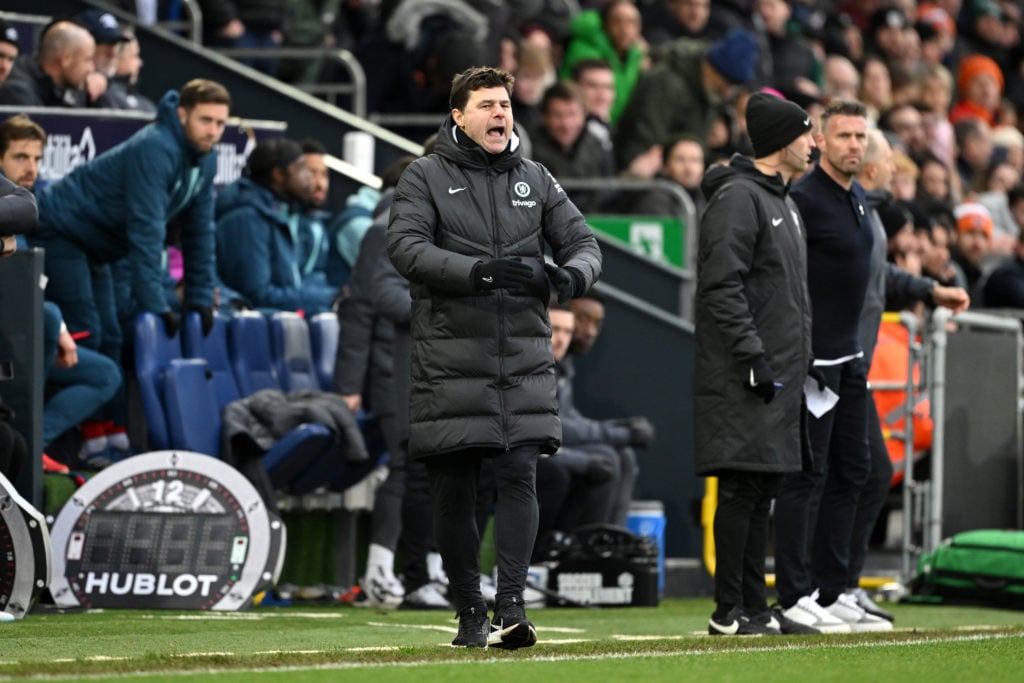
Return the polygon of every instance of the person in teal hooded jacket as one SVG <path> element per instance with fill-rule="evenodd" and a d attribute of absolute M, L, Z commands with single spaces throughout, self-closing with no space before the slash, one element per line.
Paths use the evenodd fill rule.
<path fill-rule="evenodd" d="M 607 63 L 614 70 L 615 98 L 610 115 L 610 121 L 614 125 L 624 110 L 641 75 L 646 68 L 647 56 L 646 47 L 641 35 L 641 20 L 639 11 L 631 0 L 610 0 L 599 10 L 586 10 L 576 16 L 571 23 L 572 36 L 567 47 L 560 74 L 563 79 L 570 79 L 574 65 L 586 59 L 598 59 Z"/>
<path fill-rule="evenodd" d="M 33 245 L 45 247 L 46 298 L 59 304 L 68 327 L 85 344 L 120 362 L 122 336 L 116 308 L 111 264 L 125 258 L 129 264 L 131 293 L 138 310 L 130 313 L 153 312 L 163 319 L 168 337 L 176 334 L 180 318 L 168 305 L 163 286 L 163 252 L 168 221 L 180 221 L 184 268 L 184 310 L 199 310 L 206 330 L 211 327 L 215 266 L 213 182 L 217 167 L 215 146 L 223 134 L 230 105 L 230 94 L 220 83 L 197 78 L 185 84 L 180 92 L 168 91 L 160 101 L 157 119 L 119 145 L 80 166 L 38 194 L 40 224 Z"/>
<path fill-rule="evenodd" d="M 224 188 L 216 202 L 217 261 L 219 275 L 223 282 L 241 294 L 250 305 L 265 312 L 302 310 L 310 315 L 329 310 L 337 290 L 318 272 L 303 276 L 302 240 L 300 234 L 300 211 L 296 210 L 298 200 L 303 196 L 310 181 L 309 169 L 305 165 L 301 146 L 291 139 L 272 138 L 260 142 L 249 156 L 241 178 Z"/>

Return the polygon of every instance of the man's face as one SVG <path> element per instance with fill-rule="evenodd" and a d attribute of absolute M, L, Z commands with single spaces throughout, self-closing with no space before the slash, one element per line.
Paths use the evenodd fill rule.
<path fill-rule="evenodd" d="M 757 3 L 757 12 L 761 15 L 768 33 L 779 35 L 784 34 L 788 20 L 792 12 L 788 3 L 783 0 L 759 0 Z"/>
<path fill-rule="evenodd" d="M 589 352 L 599 336 L 604 321 L 605 313 L 603 304 L 593 298 L 573 299 L 570 303 L 575 316 L 575 328 L 572 341 L 572 348 L 575 353 L 583 355 Z"/>
<path fill-rule="evenodd" d="M 329 174 L 324 155 L 307 153 L 303 155 L 304 164 L 309 174 L 309 191 L 303 199 L 307 205 L 317 208 L 325 206 L 329 189 Z"/>
<path fill-rule="evenodd" d="M 895 170 L 895 166 L 893 162 L 893 154 L 892 149 L 887 140 L 880 133 L 876 142 L 879 146 L 878 156 L 874 163 L 875 168 L 874 183 L 873 189 L 878 189 L 888 191 L 892 191 L 892 182 Z"/>
<path fill-rule="evenodd" d="M 611 110 L 615 100 L 614 74 L 610 69 L 590 68 L 582 72 L 577 84 L 584 101 L 584 106 L 586 113 L 592 115 L 605 122 L 609 120 Z"/>
<path fill-rule="evenodd" d="M 832 115 L 826 123 L 824 130 L 817 138 L 817 143 L 821 150 L 821 158 L 826 170 L 830 169 L 838 175 L 851 180 L 860 170 L 863 162 L 867 136 L 867 121 L 863 116 Z"/>
<path fill-rule="evenodd" d="M 553 309 L 549 311 L 549 315 L 552 333 L 552 348 L 554 360 L 557 362 L 562 360 L 566 355 L 573 338 L 573 334 L 575 317 L 572 311 L 568 311 Z"/>
<path fill-rule="evenodd" d="M 638 41 L 641 31 L 641 17 L 638 9 L 633 4 L 625 3 L 619 3 L 608 12 L 605 29 L 612 46 L 619 52 L 624 52 Z"/>
<path fill-rule="evenodd" d="M 105 44 L 97 44 L 95 48 L 94 61 L 96 70 L 109 78 L 113 77 L 117 72 L 118 59 L 121 43 L 109 43 Z"/>
<path fill-rule="evenodd" d="M 967 84 L 964 95 L 965 99 L 977 104 L 985 109 L 992 110 L 996 109 L 999 105 L 1001 94 L 999 85 L 997 81 L 991 74 L 983 73 L 976 76 Z"/>
<path fill-rule="evenodd" d="M 934 227 L 929 231 L 921 232 L 918 241 L 921 251 L 922 268 L 927 273 L 937 277 L 946 278 L 949 265 L 950 256 L 948 244 L 948 233 L 944 228 Z"/>
<path fill-rule="evenodd" d="M 228 115 L 228 108 L 227 104 L 207 103 L 200 103 L 189 109 L 178 107 L 177 112 L 185 133 L 186 139 L 202 153 L 209 153 L 219 141 L 223 135 Z"/>
<path fill-rule="evenodd" d="M 32 190 L 38 178 L 39 168 L 43 151 L 43 142 L 38 140 L 26 139 L 11 141 L 0 160 L 0 169 L 9 180 L 25 189 Z"/>
<path fill-rule="evenodd" d="M 974 265 L 979 265 L 986 254 L 988 253 L 990 240 L 986 232 L 981 229 L 959 230 L 957 237 L 957 246 L 968 262 Z"/>
<path fill-rule="evenodd" d="M 947 198 L 949 194 L 949 174 L 945 166 L 940 163 L 935 162 L 925 163 L 921 169 L 920 176 L 920 185 L 922 190 L 929 196 L 943 200 Z"/>
<path fill-rule="evenodd" d="M 0 41 L 0 85 L 4 82 L 9 75 L 13 67 L 14 62 L 18 55 L 19 51 L 17 47 L 11 43 Z"/>
<path fill-rule="evenodd" d="M 691 33 L 698 33 L 706 27 L 710 16 L 711 0 L 669 0 L 670 7 L 681 24 Z"/>
<path fill-rule="evenodd" d="M 904 106 L 892 114 L 889 121 L 891 128 L 904 142 L 911 151 L 919 152 L 928 149 L 929 145 L 922 115 L 914 106 Z"/>
<path fill-rule="evenodd" d="M 84 89 L 86 75 L 95 70 L 95 43 L 91 35 L 82 28 L 83 35 L 77 43 L 65 50 L 60 56 L 60 75 L 63 86 Z"/>
<path fill-rule="evenodd" d="M 682 141 L 672 147 L 665 161 L 664 168 L 664 173 L 685 188 L 692 189 L 699 186 L 704 172 L 704 154 L 702 146 L 694 141 Z"/>
<path fill-rule="evenodd" d="M 312 175 L 309 168 L 305 165 L 305 161 L 304 157 L 299 157 L 284 169 L 283 178 L 283 188 L 286 195 L 290 198 L 304 200 L 311 195 Z"/>
<path fill-rule="evenodd" d="M 456 124 L 463 130 L 465 134 L 491 154 L 498 154 L 507 147 L 513 128 L 513 117 L 511 103 L 508 93 L 503 86 L 477 89 L 471 93 L 464 110 L 453 109 L 452 114 Z"/>
<path fill-rule="evenodd" d="M 811 152 L 816 146 L 815 140 L 812 131 L 807 131 L 791 143 L 787 148 L 789 152 L 783 155 L 782 163 L 790 169 L 792 175 L 797 175 L 807 171 L 811 164 Z"/>
<path fill-rule="evenodd" d="M 563 149 L 569 149 L 576 141 L 582 132 L 585 125 L 585 116 L 582 104 L 574 99 L 551 99 L 542 117 L 543 125 Z"/>

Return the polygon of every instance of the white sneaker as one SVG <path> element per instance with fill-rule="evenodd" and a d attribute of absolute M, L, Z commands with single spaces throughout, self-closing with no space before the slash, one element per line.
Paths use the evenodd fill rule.
<path fill-rule="evenodd" d="M 13 622 L 15 619 L 14 615 L 8 612 L 4 611 L 0 611 L 0 623 Z"/>
<path fill-rule="evenodd" d="M 360 581 L 360 585 L 367 597 L 366 606 L 387 609 L 395 609 L 402 603 L 405 596 L 404 587 L 394 574 L 386 571 L 383 567 L 370 565 L 367 569 L 367 574 Z"/>
<path fill-rule="evenodd" d="M 870 596 L 865 589 L 857 587 L 846 591 L 846 593 L 852 595 L 857 604 L 867 613 L 886 620 L 890 622 L 894 622 L 894 615 L 880 607 Z"/>
<path fill-rule="evenodd" d="M 856 597 L 849 593 L 842 593 L 834 603 L 824 608 L 825 611 L 849 625 L 851 632 L 866 632 L 891 631 L 893 627 L 891 622 L 868 613 L 857 604 Z"/>
<path fill-rule="evenodd" d="M 816 600 L 818 595 L 816 590 L 812 595 L 801 597 L 796 604 L 782 612 L 783 616 L 793 621 L 815 629 L 822 633 L 851 633 L 851 626 L 843 620 L 831 614 L 818 604 Z"/>
<path fill-rule="evenodd" d="M 452 610 L 453 606 L 439 590 L 435 584 L 431 583 L 427 583 L 412 591 L 405 595 L 405 597 L 399 608 L 403 610 Z"/>
<path fill-rule="evenodd" d="M 443 568 L 443 562 L 440 553 L 432 552 L 427 554 L 426 561 L 427 562 L 428 576 L 431 582 L 440 584 L 445 587 L 450 583 L 446 573 Z"/>

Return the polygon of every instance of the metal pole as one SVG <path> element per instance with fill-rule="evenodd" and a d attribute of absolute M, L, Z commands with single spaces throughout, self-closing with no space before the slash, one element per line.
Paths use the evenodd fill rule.
<path fill-rule="evenodd" d="M 914 369 L 916 360 L 915 341 L 918 330 L 918 321 L 915 314 L 903 311 L 900 315 L 900 322 L 908 331 L 908 357 L 906 381 L 904 385 L 905 399 L 903 409 L 904 421 L 903 440 L 904 444 L 903 481 L 903 498 L 901 573 L 904 583 L 908 583 L 912 577 L 913 566 L 913 496 L 914 492 L 913 467 L 913 430 L 912 423 L 915 394 Z"/>
<path fill-rule="evenodd" d="M 931 457 L 931 492 L 927 512 L 927 518 L 922 551 L 926 553 L 934 551 L 942 540 L 942 522 L 944 474 L 945 419 L 946 358 L 948 339 L 947 325 L 952 313 L 946 308 L 939 307 L 933 312 L 931 322 L 931 342 L 933 354 L 931 393 L 931 406 L 934 424 Z"/>

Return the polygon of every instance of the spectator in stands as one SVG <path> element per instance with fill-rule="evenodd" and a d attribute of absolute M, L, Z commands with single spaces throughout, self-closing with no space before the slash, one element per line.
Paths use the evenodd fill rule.
<path fill-rule="evenodd" d="M 741 635 L 818 632 L 816 623 L 795 622 L 768 608 L 764 580 L 769 512 L 784 473 L 799 471 L 808 457 L 803 428 L 803 388 L 811 362 L 811 308 L 805 279 L 806 259 L 799 214 L 787 195 L 791 174 L 807 169 L 814 143 L 809 115 L 797 105 L 765 93 L 752 95 L 746 109 L 746 123 L 756 159 L 734 154 L 728 165 L 711 168 L 702 184 L 708 203 L 700 234 L 696 327 L 695 429 L 697 475 L 719 477 L 718 504 L 714 524 L 716 558 L 714 611 L 707 624 L 710 635 Z"/>
<path fill-rule="evenodd" d="M 434 503 L 434 528 L 450 581 L 449 596 L 459 613 L 459 632 L 452 644 L 456 646 L 518 648 L 535 644 L 536 633 L 523 608 L 523 590 L 538 523 L 534 481 L 538 454 L 557 451 L 560 438 L 546 307 L 551 290 L 562 300 L 585 293 L 600 274 L 600 249 L 584 218 L 540 165 L 521 157 L 511 109 L 512 76 L 491 67 L 474 67 L 458 75 L 451 84 L 450 113 L 439 128 L 435 153 L 417 160 L 405 171 L 396 190 L 388 232 L 388 252 L 398 271 L 412 282 L 413 380 L 410 413 L 409 456 L 426 460 Z M 492 632 L 479 585 L 480 530 L 474 516 L 481 459 L 492 457 L 497 486 L 495 522 L 499 580 Z M 556 265 L 543 266 L 543 243 L 550 244 Z"/>
<path fill-rule="evenodd" d="M 110 359 L 88 348 L 78 348 L 62 318 L 59 307 L 47 301 L 44 307 L 44 371 L 48 392 L 44 408 L 41 446 L 45 451 L 57 437 L 90 417 L 112 398 L 121 383 L 120 367 Z M 34 189 L 46 139 L 46 131 L 24 114 L 11 117 L 0 124 L 0 171 L 4 177 L 30 192 Z M 59 467 L 44 454 L 44 468 L 53 470 L 68 469 Z M 101 464 L 94 462 L 86 465 Z"/>
<path fill-rule="evenodd" d="M 37 55 L 23 55 L 16 62 L 10 75 L 0 88 L 0 104 L 27 106 L 82 107 L 87 104 L 85 89 L 86 77 L 94 68 L 95 42 L 87 30 L 69 21 L 56 21 L 45 28 L 40 38 Z"/>
<path fill-rule="evenodd" d="M 692 135 L 685 134 L 672 139 L 665 146 L 663 165 L 655 179 L 665 180 L 679 185 L 691 199 L 695 210 L 694 219 L 699 219 L 706 205 L 706 200 L 700 188 L 705 169 L 705 151 L 701 141 Z M 684 213 L 682 202 L 676 194 L 659 188 L 655 188 L 639 195 L 631 205 L 633 213 L 644 215 L 682 217 Z M 697 226 L 686 226 L 687 231 Z"/>
<path fill-rule="evenodd" d="M 710 46 L 685 40 L 675 41 L 662 61 L 641 78 L 618 124 L 615 148 L 619 169 L 628 168 L 635 158 L 650 151 L 653 146 L 662 144 L 675 134 L 690 133 L 702 139 L 707 136 L 718 107 L 731 101 L 739 85 L 750 82 L 754 78 L 758 55 L 757 43 L 749 32 L 737 29 Z M 647 178 L 658 169 L 656 164 Z"/>
<path fill-rule="evenodd" d="M 909 48 L 910 33 L 914 31 L 905 14 L 900 8 L 891 5 L 879 8 L 871 15 L 868 30 L 865 35 L 865 49 L 868 53 L 878 56 L 890 66 L 894 66 L 903 62 L 907 55 Z"/>
<path fill-rule="evenodd" d="M 985 274 L 983 267 L 985 261 L 990 252 L 990 245 L 993 234 L 993 222 L 990 214 L 984 206 L 974 201 L 967 201 L 955 207 L 954 214 L 956 221 L 956 233 L 954 245 L 951 251 L 952 260 L 961 271 L 966 279 L 966 289 L 976 299 L 985 300 L 980 289 L 984 283 L 983 278 Z"/>
<path fill-rule="evenodd" d="M 957 90 L 959 98 L 949 114 L 949 120 L 954 124 L 969 118 L 977 118 L 989 126 L 999 125 L 998 115 L 999 107 L 1004 86 L 1004 75 L 998 64 L 990 58 L 981 54 L 973 54 L 966 57 L 960 62 L 957 78 Z"/>
<path fill-rule="evenodd" d="M 337 291 L 318 272 L 303 276 L 302 245 L 298 232 L 301 217 L 291 206 L 310 191 L 311 175 L 304 162 L 302 147 L 296 142 L 286 138 L 269 138 L 259 142 L 250 155 L 241 177 L 222 190 L 216 200 L 216 236 L 218 272 L 222 281 L 243 296 L 251 306 L 267 311 L 302 311 L 311 315 L 329 310 Z"/>
<path fill-rule="evenodd" d="M 881 114 L 877 126 L 884 131 L 890 131 L 895 134 L 903 144 L 908 154 L 912 156 L 931 150 L 931 142 L 927 135 L 927 131 L 921 112 L 915 105 L 907 103 L 895 105 Z"/>
<path fill-rule="evenodd" d="M 300 142 L 303 164 L 308 174 L 308 183 L 302 185 L 298 188 L 301 193 L 297 202 L 298 221 L 297 228 L 297 248 L 296 257 L 300 266 L 300 276 L 306 280 L 317 280 L 326 285 L 328 281 L 327 272 L 330 248 L 327 227 L 330 221 L 330 213 L 325 210 L 329 193 L 330 183 L 329 171 L 326 162 L 326 148 L 317 140 L 308 137 Z"/>
<path fill-rule="evenodd" d="M 4 20 L 0 19 L 0 84 L 1 86 L 10 74 L 20 51 L 20 45 L 18 32 L 16 28 Z"/>
<path fill-rule="evenodd" d="M 87 333 L 81 342 L 120 363 L 122 336 L 114 299 L 111 263 L 127 258 L 131 273 L 130 288 L 139 313 L 149 311 L 161 316 L 168 336 L 176 335 L 180 317 L 169 307 L 164 293 L 162 257 L 168 221 L 179 220 L 185 260 L 184 310 L 197 310 L 203 317 L 205 333 L 212 327 L 215 246 L 213 228 L 213 180 L 216 173 L 216 144 L 223 134 L 231 97 L 220 83 L 197 78 L 162 97 L 157 120 L 114 148 L 83 164 L 39 193 L 40 229 L 36 245 L 46 248 L 47 298 L 58 304 L 72 333 Z"/>
<path fill-rule="evenodd" d="M 925 68 L 918 77 L 921 104 L 927 139 L 931 141 L 931 152 L 948 166 L 952 165 L 955 158 L 953 125 L 947 119 L 952 96 L 953 80 L 949 70 L 941 65 L 933 65 Z"/>
<path fill-rule="evenodd" d="M 1002 125 L 992 130 L 992 139 L 994 147 L 994 157 L 1002 156 L 1019 174 L 1024 174 L 1024 134 L 1014 126 Z"/>
<path fill-rule="evenodd" d="M 831 102 L 822 116 L 817 142 L 822 154 L 816 167 L 794 184 L 792 195 L 805 224 L 807 239 L 808 288 L 814 312 L 812 335 L 814 369 L 822 374 L 829 389 L 840 396 L 836 405 L 825 414 L 807 417 L 813 460 L 813 468 L 785 475 L 776 503 L 776 563 L 779 603 L 787 617 L 830 631 L 870 631 L 891 629 L 890 622 L 865 612 L 846 592 L 854 518 L 858 499 L 870 472 L 867 445 L 867 370 L 857 330 L 870 277 L 870 259 L 874 237 L 865 192 L 855 177 L 862 169 L 867 141 L 867 110 L 861 102 Z"/>
<path fill-rule="evenodd" d="M 1010 210 L 1008 199 L 1008 192 L 1021 183 L 1021 174 L 1015 167 L 1005 160 L 993 160 L 986 175 L 985 191 L 976 194 L 976 201 L 987 208 L 993 220 L 993 231 L 989 249 L 990 255 L 1009 256 L 1015 253 L 1019 229 Z"/>
<path fill-rule="evenodd" d="M 824 84 L 823 95 L 831 99 L 853 100 L 857 99 L 860 88 L 860 74 L 852 62 L 846 56 L 829 54 L 826 58 L 824 66 Z"/>
<path fill-rule="evenodd" d="M 893 104 L 893 91 L 892 80 L 889 68 L 883 60 L 875 56 L 869 56 L 861 68 L 861 88 L 859 100 L 866 105 L 870 122 L 877 122 L 880 113 L 886 111 Z"/>
<path fill-rule="evenodd" d="M 894 168 L 891 191 L 895 199 L 906 201 L 913 201 L 916 197 L 918 179 L 920 175 L 920 169 L 910 156 L 901 151 L 893 153 L 893 164 Z"/>
<path fill-rule="evenodd" d="M 598 59 L 589 59 L 578 62 L 572 71 L 572 80 L 576 85 L 582 97 L 587 120 L 587 130 L 601 142 L 605 149 L 611 152 L 613 148 L 613 136 L 610 121 L 611 110 L 615 100 L 614 72 L 607 63 Z"/>
<path fill-rule="evenodd" d="M 559 388 L 560 413 L 563 429 L 562 446 L 584 453 L 601 464 L 601 468 L 614 473 L 614 485 L 608 506 L 606 522 L 625 527 L 639 472 L 639 466 L 634 448 L 649 448 L 655 441 L 655 428 L 645 416 L 635 416 L 603 420 L 597 420 L 584 416 L 575 405 L 572 385 L 575 375 L 574 358 L 588 354 L 596 342 L 604 323 L 606 309 L 603 302 L 594 292 L 572 300 L 571 306 L 575 316 L 573 336 L 570 352 L 557 368 L 564 379 Z"/>
<path fill-rule="evenodd" d="M 364 185 L 346 199 L 346 207 L 332 219 L 328 226 L 328 243 L 327 280 L 329 284 L 337 288 L 343 287 L 348 281 L 360 250 L 362 241 L 373 221 L 373 213 L 381 198 L 380 191 Z"/>
<path fill-rule="evenodd" d="M 983 120 L 975 117 L 965 117 L 954 124 L 954 135 L 958 152 L 956 163 L 956 170 L 959 175 L 962 191 L 965 196 L 973 192 L 982 190 L 984 186 L 984 178 L 993 150 L 993 145 L 990 125 Z"/>
<path fill-rule="evenodd" d="M 285 24 L 285 3 L 274 0 L 198 0 L 203 19 L 204 44 L 225 48 L 274 49 L 281 45 L 283 39 L 282 28 Z M 245 64 L 272 76 L 276 75 L 277 61 L 276 57 L 248 57 L 238 59 Z"/>
<path fill-rule="evenodd" d="M 983 305 L 987 307 L 1024 309 L 1024 186 L 1019 185 L 1007 192 L 1009 209 L 1015 218 L 1019 228 L 1011 259 L 994 270 L 987 279 L 983 287 Z"/>
<path fill-rule="evenodd" d="M 923 154 L 920 160 L 918 189 L 915 196 L 922 204 L 935 201 L 943 203 L 951 208 L 954 201 L 953 187 L 952 183 L 953 177 L 949 166 L 933 154 Z"/>
<path fill-rule="evenodd" d="M 641 75 L 647 68 L 647 47 L 641 34 L 641 16 L 633 0 L 607 0 L 599 10 L 584 10 L 573 19 L 571 26 L 572 35 L 563 58 L 561 75 L 565 80 L 571 77 L 573 66 L 585 59 L 601 59 L 611 66 L 615 75 L 616 94 L 610 117 L 611 124 L 615 125 L 624 111 Z"/>
<path fill-rule="evenodd" d="M 524 43 L 521 48 L 516 70 L 514 74 L 516 79 L 513 90 L 513 103 L 520 131 L 531 130 L 541 120 L 541 105 L 545 91 L 557 81 L 555 66 L 551 60 L 551 51 L 530 43 Z"/>
<path fill-rule="evenodd" d="M 708 26 L 711 15 L 711 0 L 663 0 L 656 2 L 639 3 L 644 37 L 653 51 L 679 38 L 684 38 L 708 40 L 714 37 L 713 30 Z"/>
<path fill-rule="evenodd" d="M 130 39 L 120 28 L 115 17 L 108 12 L 92 9 L 81 13 L 76 17 L 77 21 L 89 31 L 95 41 L 94 70 L 87 74 L 85 88 L 89 104 L 96 107 L 115 108 L 113 102 L 107 95 L 110 82 L 117 72 L 120 51 Z"/>
<path fill-rule="evenodd" d="M 769 85 L 789 96 L 797 92 L 817 98 L 820 94 L 822 66 L 819 62 L 809 42 L 801 34 L 791 32 L 793 10 L 788 0 L 758 0 L 756 4 L 756 12 L 762 21 L 770 59 L 770 74 L 765 85 Z"/>
<path fill-rule="evenodd" d="M 918 245 L 923 276 L 932 278 L 942 285 L 962 287 L 966 282 L 956 268 L 950 264 L 949 229 L 941 222 L 931 219 L 928 225 L 915 225 L 915 231 Z"/>
<path fill-rule="evenodd" d="M 114 75 L 110 80 L 105 98 L 111 108 L 137 111 L 149 114 L 155 114 L 157 110 L 156 104 L 136 90 L 143 61 L 140 55 L 140 45 L 133 32 L 125 31 L 124 35 L 129 39 L 121 46 Z"/>
<path fill-rule="evenodd" d="M 614 162 L 611 154 L 598 139 L 591 134 L 586 126 L 586 117 L 582 97 L 575 85 L 567 81 L 559 81 L 545 91 L 541 104 L 541 118 L 538 126 L 528 130 L 532 145 L 532 159 L 544 165 L 556 179 L 611 177 L 615 175 Z M 568 192 L 569 196 L 580 210 L 586 214 L 598 212 L 614 198 L 614 193 L 584 190 Z"/>

